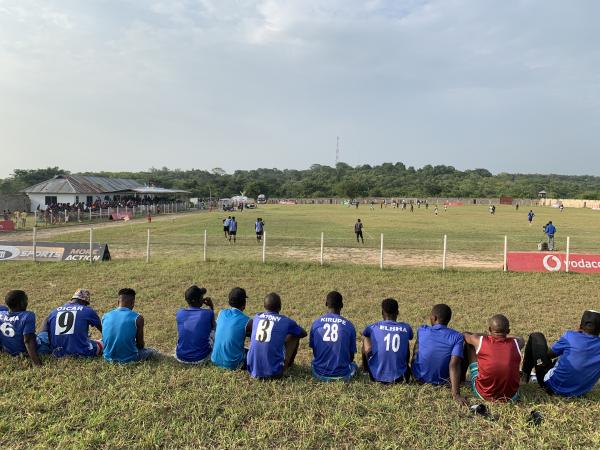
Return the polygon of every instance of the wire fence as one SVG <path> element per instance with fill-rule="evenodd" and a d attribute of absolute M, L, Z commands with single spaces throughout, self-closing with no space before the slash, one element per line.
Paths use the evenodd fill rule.
<path fill-rule="evenodd" d="M 267 232 L 259 239 L 254 234 L 242 233 L 235 236 L 199 228 L 191 231 L 184 226 L 179 227 L 176 220 L 168 227 L 146 227 L 121 225 L 117 234 L 112 229 L 100 228 L 57 236 L 59 242 L 87 242 L 91 232 L 92 242 L 108 243 L 112 258 L 147 261 L 174 258 L 190 257 L 200 262 L 214 262 L 232 260 L 258 262 L 306 262 L 323 265 L 346 263 L 375 266 L 382 268 L 405 267 L 426 267 L 446 269 L 459 268 L 481 268 L 501 270 L 506 269 L 506 256 L 508 251 L 536 251 L 541 241 L 519 235 L 480 239 L 458 234 L 445 234 L 435 238 L 386 236 L 382 233 L 365 234 L 364 241 L 349 237 L 338 237 L 322 233 L 312 236 L 289 236 Z M 556 240 L 555 250 L 576 253 L 600 253 L 600 244 L 594 239 L 570 239 L 566 236 Z"/>

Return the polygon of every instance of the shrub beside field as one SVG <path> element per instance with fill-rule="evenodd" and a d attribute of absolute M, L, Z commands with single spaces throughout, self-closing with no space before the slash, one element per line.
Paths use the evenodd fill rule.
<path fill-rule="evenodd" d="M 31 368 L 27 360 L 0 356 L 0 444 L 8 448 L 53 448 L 252 447 L 524 448 L 600 448 L 600 389 L 596 389 L 585 398 L 569 400 L 547 397 L 535 384 L 522 387 L 523 400 L 518 405 L 491 405 L 496 421 L 477 418 L 451 401 L 449 390 L 424 386 L 385 386 L 374 384 L 362 375 L 350 383 L 318 383 L 311 379 L 308 340 L 302 342 L 296 366 L 285 380 L 259 383 L 241 372 L 228 372 L 212 367 L 181 367 L 170 358 L 127 366 L 109 365 L 101 360 L 45 359 L 43 369 Z M 324 309 L 324 296 L 330 289 L 338 289 L 345 297 L 344 315 L 354 322 L 358 332 L 380 317 L 379 302 L 388 295 L 400 300 L 401 318 L 415 327 L 427 321 L 431 305 L 443 301 L 453 306 L 454 316 L 451 325 L 460 330 L 483 331 L 486 318 L 501 311 L 510 318 L 513 333 L 545 332 L 552 341 L 566 329 L 575 327 L 584 308 L 600 309 L 596 277 L 576 274 L 506 274 L 495 271 L 386 270 L 343 264 L 324 268 L 308 264 L 256 264 L 252 262 L 221 261 L 202 264 L 196 256 L 150 262 L 116 261 L 94 265 L 9 263 L 0 265 L 0 277 L 4 291 L 13 288 L 25 289 L 30 295 L 30 307 L 38 315 L 38 328 L 48 311 L 66 301 L 79 286 L 93 290 L 93 305 L 101 314 L 115 306 L 117 288 L 128 286 L 138 290 L 138 309 L 146 318 L 146 344 L 171 355 L 176 342 L 175 311 L 184 304 L 182 291 L 194 281 L 207 287 L 218 309 L 225 307 L 228 289 L 239 284 L 249 291 L 248 313 L 260 312 L 263 296 L 272 289 L 283 295 L 283 311 L 307 328 Z M 534 408 L 546 417 L 541 427 L 531 427 L 526 420 Z"/>

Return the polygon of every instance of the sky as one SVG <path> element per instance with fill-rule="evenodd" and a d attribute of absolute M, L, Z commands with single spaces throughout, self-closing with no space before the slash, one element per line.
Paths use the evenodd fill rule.
<path fill-rule="evenodd" d="M 460 169 L 485 168 L 495 172 L 586 174 L 600 175 L 598 136 L 600 128 L 600 3 L 596 0 L 430 0 L 0 0 L 0 178 L 14 170 L 58 166 L 71 171 L 140 170 L 156 167 L 208 169 L 307 168 L 312 164 L 335 165 L 336 137 L 340 136 L 340 160 L 354 166 L 400 161 L 413 166 L 444 164 Z"/>

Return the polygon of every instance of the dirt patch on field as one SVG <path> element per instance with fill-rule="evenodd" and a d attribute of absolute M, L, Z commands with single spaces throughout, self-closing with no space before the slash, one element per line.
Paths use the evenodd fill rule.
<path fill-rule="evenodd" d="M 442 267 L 442 256 L 439 252 L 430 250 L 392 250 L 384 250 L 384 267 L 416 266 L 421 267 Z M 324 253 L 324 263 L 331 263 L 342 262 L 363 265 L 379 265 L 380 259 L 380 250 L 365 248 L 355 248 L 327 247 Z M 462 252 L 462 253 L 448 253 L 446 263 L 448 268 L 462 267 L 475 268 L 502 268 L 502 256 L 486 255 L 477 255 Z M 277 258 L 319 262 L 320 258 L 319 250 L 295 247 L 269 248 L 269 255 Z"/>

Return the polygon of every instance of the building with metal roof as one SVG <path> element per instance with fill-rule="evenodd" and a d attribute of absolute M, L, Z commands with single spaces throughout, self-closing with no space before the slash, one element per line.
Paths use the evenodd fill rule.
<path fill-rule="evenodd" d="M 76 204 L 81 202 L 90 204 L 98 200 L 103 201 L 110 201 L 133 197 L 138 198 L 171 197 L 190 193 L 188 191 L 149 186 L 145 186 L 134 180 L 104 177 L 75 175 L 58 175 L 53 178 L 29 187 L 22 191 L 30 198 L 32 211 L 38 208 L 43 209 L 47 206 L 55 204 Z"/>

